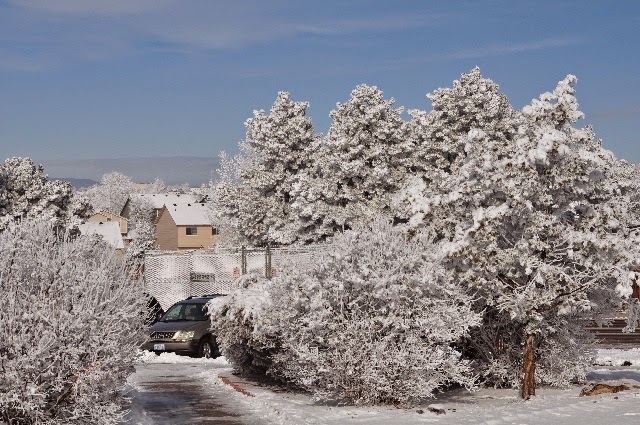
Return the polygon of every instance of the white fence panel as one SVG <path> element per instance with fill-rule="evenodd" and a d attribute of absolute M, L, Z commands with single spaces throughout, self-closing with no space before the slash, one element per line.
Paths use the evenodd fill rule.
<path fill-rule="evenodd" d="M 262 248 L 240 249 L 222 249 L 187 251 L 167 252 L 154 251 L 147 253 L 145 261 L 145 281 L 148 293 L 154 297 L 165 310 L 175 303 L 188 297 L 210 294 L 227 294 L 232 290 L 236 279 L 244 272 L 270 278 L 278 274 L 284 266 L 293 262 L 299 267 L 304 267 L 309 264 L 312 257 L 322 250 L 327 249 L 328 245 L 317 245 L 297 248 L 284 248 L 268 249 Z"/>

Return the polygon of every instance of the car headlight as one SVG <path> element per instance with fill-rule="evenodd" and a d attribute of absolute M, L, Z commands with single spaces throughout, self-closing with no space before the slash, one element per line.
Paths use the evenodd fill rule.
<path fill-rule="evenodd" d="M 194 337 L 195 331 L 179 331 L 174 335 L 174 339 L 191 339 Z"/>

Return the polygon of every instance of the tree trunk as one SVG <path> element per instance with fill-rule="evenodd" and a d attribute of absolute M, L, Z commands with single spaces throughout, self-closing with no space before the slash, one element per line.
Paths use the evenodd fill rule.
<path fill-rule="evenodd" d="M 525 344 L 523 355 L 523 365 L 522 382 L 521 395 L 523 399 L 527 399 L 531 396 L 535 395 L 536 384 L 535 381 L 535 334 L 527 334 Z"/>

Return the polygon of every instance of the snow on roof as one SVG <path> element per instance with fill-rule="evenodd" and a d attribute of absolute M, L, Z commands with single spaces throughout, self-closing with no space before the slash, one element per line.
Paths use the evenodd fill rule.
<path fill-rule="evenodd" d="M 209 217 L 209 209 L 207 204 L 203 203 L 174 203 L 166 205 L 167 211 L 178 226 L 183 225 L 211 225 Z"/>
<path fill-rule="evenodd" d="M 94 214 L 94 216 L 99 214 L 101 215 L 108 216 L 112 216 L 120 220 L 128 221 L 128 219 L 118 214 L 112 212 L 108 210 L 100 210 Z"/>
<path fill-rule="evenodd" d="M 78 226 L 80 233 L 84 235 L 98 235 L 102 236 L 104 241 L 115 247 L 117 249 L 124 249 L 124 245 L 118 221 L 110 221 L 108 222 L 87 222 Z"/>
<path fill-rule="evenodd" d="M 161 209 L 163 206 L 178 203 L 196 203 L 199 199 L 195 195 L 191 194 L 180 194 L 168 193 L 166 194 L 162 193 L 160 194 L 136 194 L 131 196 L 137 200 L 145 200 L 149 202 L 155 209 Z"/>

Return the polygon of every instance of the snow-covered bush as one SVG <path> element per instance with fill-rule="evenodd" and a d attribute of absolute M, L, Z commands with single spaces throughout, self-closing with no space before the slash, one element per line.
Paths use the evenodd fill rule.
<path fill-rule="evenodd" d="M 279 342 L 272 329 L 266 329 L 264 325 L 264 317 L 266 311 L 274 308 L 271 304 L 269 290 L 272 286 L 272 282 L 254 275 L 246 275 L 237 280 L 238 287 L 227 296 L 212 299 L 208 306 L 213 327 L 216 331 L 216 339 L 222 353 L 238 372 L 244 374 L 265 374 L 270 370 L 272 363 L 272 358 L 279 346 Z"/>
<path fill-rule="evenodd" d="M 122 419 L 125 399 L 121 391 L 127 377 L 132 371 L 138 347 L 144 337 L 142 326 L 146 303 L 140 282 L 131 281 L 112 248 L 97 239 L 89 237 L 75 237 L 42 221 L 26 221 L 12 225 L 0 234 L 0 364 L 0 424 L 116 424 Z"/>
<path fill-rule="evenodd" d="M 265 371 L 276 378 L 313 392 L 318 398 L 348 400 L 361 404 L 397 403 L 408 404 L 431 395 L 440 387 L 453 383 L 472 386 L 475 379 L 468 364 L 453 347 L 479 320 L 479 315 L 471 311 L 471 298 L 461 293 L 435 260 L 431 244 L 419 233 L 411 236 L 385 222 L 376 222 L 372 227 L 339 235 L 327 250 L 315 256 L 307 267 L 291 265 L 268 284 L 256 284 L 234 294 L 215 309 L 214 326 L 221 330 L 219 341 L 225 354 L 239 370 Z"/>
<path fill-rule="evenodd" d="M 337 236 L 328 250 L 314 258 L 310 269 L 294 268 L 275 279 L 271 291 L 271 304 L 280 307 L 268 324 L 282 323 L 279 333 L 282 348 L 276 356 L 272 371 L 324 398 L 348 399 L 360 404 L 397 403 L 407 404 L 432 395 L 438 388 L 451 383 L 473 386 L 474 378 L 467 363 L 452 346 L 479 322 L 479 316 L 471 311 L 471 298 L 461 293 L 438 263 L 431 242 L 419 232 L 410 236 L 402 229 L 383 221 L 377 221 L 369 227 Z"/>

